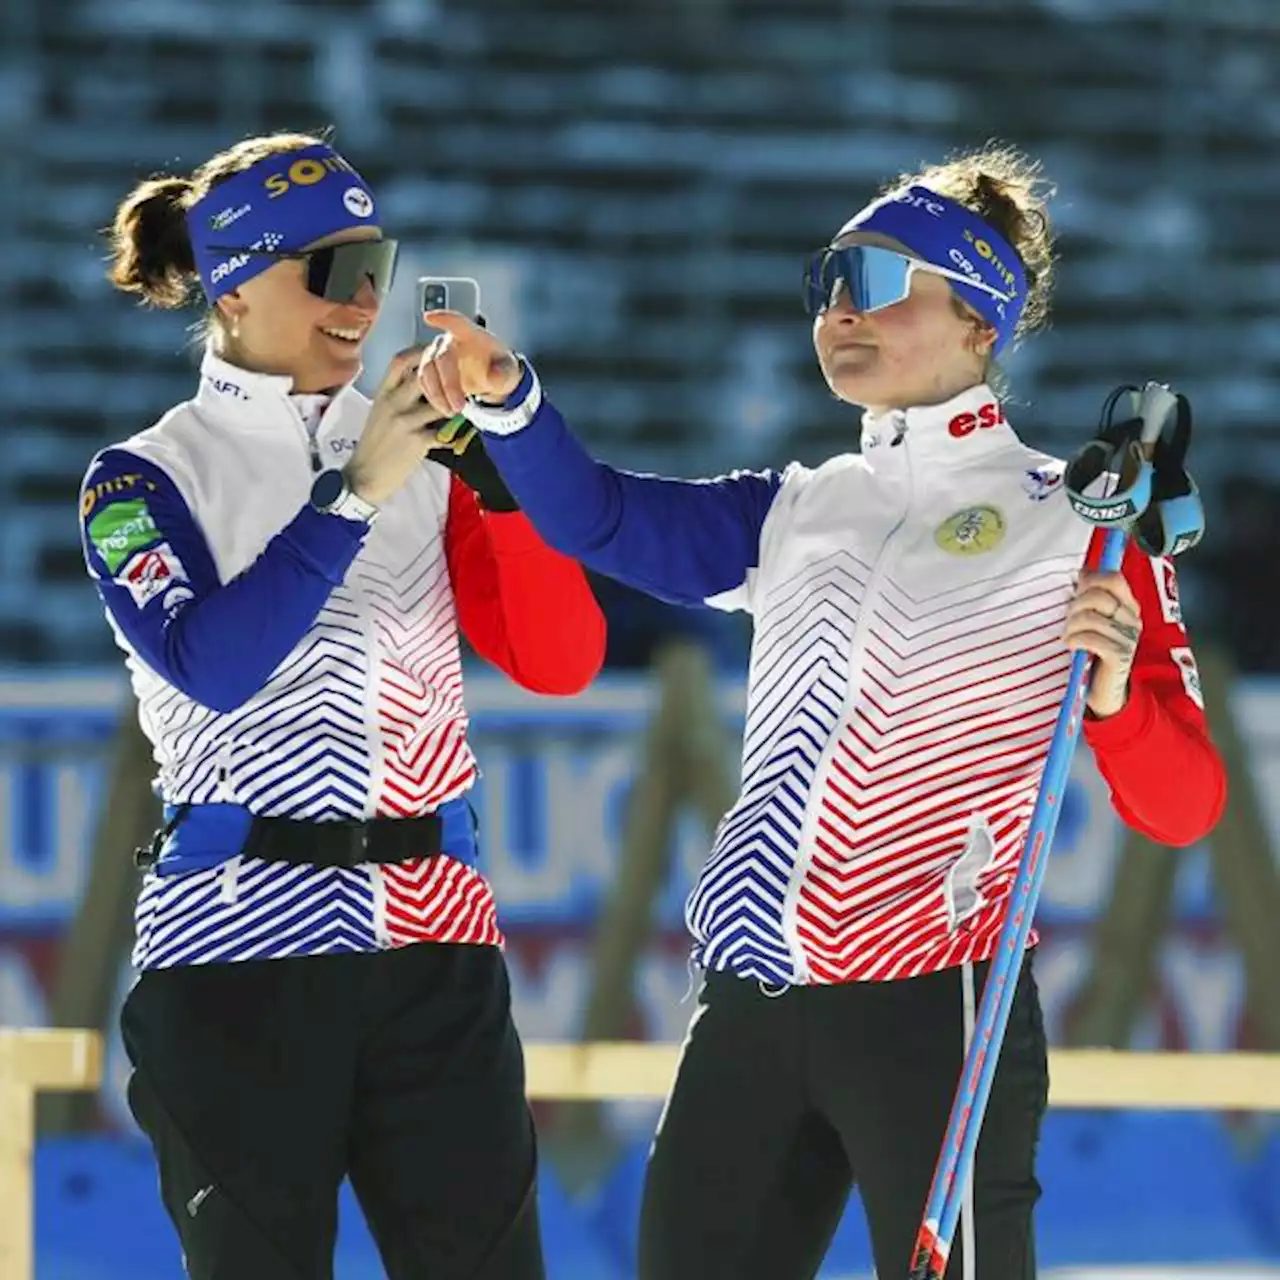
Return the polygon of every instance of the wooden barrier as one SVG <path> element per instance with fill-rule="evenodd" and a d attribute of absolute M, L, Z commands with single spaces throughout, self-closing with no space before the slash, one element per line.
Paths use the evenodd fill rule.
<path fill-rule="evenodd" d="M 1235 1111 L 1280 1111 L 1280 1055 L 1249 1054 L 1143 1053 L 1078 1049 L 1050 1053 L 1051 1105 L 1059 1108 Z M 675 1074 L 680 1046 L 657 1043 L 601 1042 L 577 1045 L 529 1043 L 525 1048 L 529 1095 L 536 1099 L 591 1100 L 665 1097 Z"/>
<path fill-rule="evenodd" d="M 30 1280 L 34 1276 L 32 1157 L 35 1134 L 35 1097 L 38 1091 L 95 1089 L 102 1079 L 102 1039 L 96 1032 L 73 1030 L 0 1030 L 0 1280 Z"/>
<path fill-rule="evenodd" d="M 1244 1054 L 1137 1053 L 1082 1049 L 1051 1052 L 1051 1105 L 1060 1108 L 1235 1111 L 1280 1111 L 1280 1055 Z M 34 1140 L 34 1099 L 37 1091 L 94 1089 L 100 1084 L 102 1065 L 101 1036 L 88 1031 L 44 1030 L 36 1031 L 0 1031 L 0 1280 L 31 1280 L 33 1269 L 32 1149 Z M 601 1042 L 586 1044 L 531 1043 L 525 1046 L 529 1097 L 541 1100 L 663 1099 L 668 1091 L 678 1064 L 679 1045 L 635 1042 Z"/>

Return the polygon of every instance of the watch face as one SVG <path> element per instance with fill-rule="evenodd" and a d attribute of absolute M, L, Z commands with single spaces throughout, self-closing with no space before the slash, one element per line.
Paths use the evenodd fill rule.
<path fill-rule="evenodd" d="M 326 509 L 338 501 L 344 489 L 344 480 L 342 472 L 337 469 L 331 469 L 320 474 L 314 481 L 311 496 L 312 504 L 321 509 Z"/>

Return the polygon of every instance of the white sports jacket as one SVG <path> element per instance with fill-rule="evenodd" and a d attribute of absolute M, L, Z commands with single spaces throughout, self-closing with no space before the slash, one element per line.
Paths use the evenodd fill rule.
<path fill-rule="evenodd" d="M 750 611 L 755 623 L 740 796 L 721 824 L 685 913 L 700 963 L 779 984 L 901 979 L 989 957 L 994 949 L 1005 902 L 1030 818 L 1071 659 L 1060 635 L 1092 535 L 1061 491 L 1063 464 L 1021 444 L 989 387 L 976 386 L 949 403 L 864 419 L 861 451 L 808 467 L 690 482 L 621 473 L 587 457 L 529 371 L 504 408 L 469 410 L 509 486 L 549 542 L 591 566 L 668 600 Z M 1084 729 L 1124 819 L 1160 840 L 1189 844 L 1214 824 L 1226 794 L 1223 769 L 1206 731 L 1195 665 L 1183 628 L 1172 565 L 1131 553 L 1123 569 L 1143 609 L 1144 631 L 1128 702 L 1121 712 Z"/>
<path fill-rule="evenodd" d="M 425 464 L 368 524 L 322 513 L 308 504 L 315 473 L 346 463 L 365 426 L 370 402 L 351 386 L 330 397 L 292 395 L 290 379 L 247 373 L 208 354 L 195 398 L 171 410 L 158 424 L 94 459 L 81 492 L 81 519 L 86 559 L 129 669 L 143 727 L 154 747 L 167 815 L 189 806 L 142 885 L 135 961 L 140 967 L 370 949 L 420 941 L 499 942 L 492 891 L 476 866 L 476 840 L 465 796 L 476 778 L 463 700 L 458 625 L 479 652 L 528 687 L 547 693 L 572 693 L 590 681 L 603 659 L 604 625 L 580 568 L 544 545 L 522 515 L 484 513 L 469 490 L 436 463 Z M 446 856 L 350 868 L 298 867 L 238 856 L 254 814 L 314 820 L 429 814 L 442 815 Z"/>

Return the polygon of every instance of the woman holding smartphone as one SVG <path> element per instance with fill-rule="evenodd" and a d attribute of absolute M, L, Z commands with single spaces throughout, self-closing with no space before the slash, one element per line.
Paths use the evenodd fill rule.
<path fill-rule="evenodd" d="M 392 279 L 397 244 L 382 234 L 374 193 L 345 159 L 318 136 L 281 134 L 241 141 L 184 177 L 150 178 L 123 200 L 111 231 L 113 284 L 160 308 L 202 300 L 206 345 L 196 393 L 150 428 L 96 456 L 84 481 L 80 507 L 85 558 L 126 661 L 158 767 L 166 824 L 144 856 L 134 961 L 141 972 L 123 1007 L 122 1031 L 133 1066 L 128 1101 L 158 1155 L 161 1189 L 193 1280 L 272 1280 L 331 1277 L 338 1189 L 349 1175 L 392 1280 L 534 1280 L 544 1274 L 536 1212 L 534 1139 L 493 894 L 479 866 L 476 821 L 466 798 L 478 775 L 467 737 L 458 634 L 525 689 L 571 695 L 591 681 L 604 657 L 604 623 L 579 566 L 542 542 L 487 463 L 478 437 L 438 447 L 439 413 L 420 396 L 417 349 L 394 358 L 372 402 L 354 389 L 362 349 Z"/>
<path fill-rule="evenodd" d="M 821 464 L 693 482 L 624 473 L 589 457 L 543 392 L 532 366 L 462 317 L 427 317 L 448 330 L 423 358 L 422 388 L 442 414 L 462 412 L 486 433 L 496 465 L 550 542 L 597 570 L 672 602 L 750 611 L 754 623 L 740 796 L 720 825 L 685 912 L 699 962 L 708 972 L 648 1168 L 640 1234 L 640 1280 L 803 1280 L 816 1274 L 853 1184 L 859 1186 L 880 1277 L 906 1276 L 983 985 L 1003 920 L 1075 649 L 1093 656 L 1084 734 L 1124 821 L 1164 845 L 1192 844 L 1214 827 L 1225 800 L 1225 770 L 1207 731 L 1193 653 L 1179 612 L 1172 564 L 1130 552 L 1120 573 L 1081 572 L 1099 545 L 1068 504 L 1061 463 L 1021 443 L 992 384 L 994 357 L 1047 318 L 1052 260 L 1049 222 L 1035 164 L 993 147 L 893 180 L 808 260 L 804 293 L 818 365 L 835 397 L 863 411 L 850 419 L 850 449 Z M 1035 1275 L 1036 1144 L 1047 1095 L 1046 1045 L 1031 956 L 1018 982 L 947 1280 L 1028 1280 Z"/>

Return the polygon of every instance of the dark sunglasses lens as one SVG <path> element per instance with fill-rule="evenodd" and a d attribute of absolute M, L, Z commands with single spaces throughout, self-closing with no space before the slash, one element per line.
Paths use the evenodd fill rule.
<path fill-rule="evenodd" d="M 370 284 L 378 301 L 384 300 L 393 283 L 399 242 L 391 240 L 353 242 L 329 247 L 313 252 L 309 257 L 307 287 L 311 293 L 328 301 L 344 303 L 353 301 L 366 281 Z"/>

